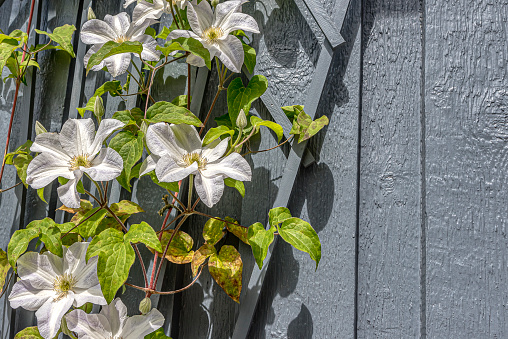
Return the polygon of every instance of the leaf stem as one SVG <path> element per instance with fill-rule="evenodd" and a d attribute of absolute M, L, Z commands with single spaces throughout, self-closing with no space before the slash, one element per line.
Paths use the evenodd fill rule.
<path fill-rule="evenodd" d="M 211 106 L 203 123 L 203 125 L 200 130 L 199 133 L 200 137 L 201 136 L 208 121 L 215 105 L 220 94 L 223 89 L 222 86 L 219 86 L 213 101 Z"/>
<path fill-rule="evenodd" d="M 196 214 L 213 219 L 224 222 L 225 223 L 237 226 L 248 229 L 248 227 L 246 226 L 241 225 L 236 223 L 230 222 L 226 220 L 216 217 L 214 217 L 205 213 L 204 213 L 197 211 L 193 211 L 194 214 Z"/>
<path fill-rule="evenodd" d="M 188 198 L 188 206 L 187 208 L 190 212 L 192 203 L 192 198 L 194 182 L 194 176 L 192 173 L 189 177 L 189 181 Z"/>
<path fill-rule="evenodd" d="M 13 186 L 5 189 L 0 190 L 0 194 L 10 190 L 18 186 L 24 182 L 19 181 L 21 182 L 19 182 Z"/>
<path fill-rule="evenodd" d="M 290 137 L 283 142 L 279 144 L 278 145 L 271 148 L 259 151 L 251 151 L 249 148 L 249 152 L 246 153 L 242 155 L 244 157 L 249 154 L 254 154 L 269 151 L 277 148 L 280 147 L 286 143 L 290 141 L 294 138 L 294 135 L 291 135 Z"/>

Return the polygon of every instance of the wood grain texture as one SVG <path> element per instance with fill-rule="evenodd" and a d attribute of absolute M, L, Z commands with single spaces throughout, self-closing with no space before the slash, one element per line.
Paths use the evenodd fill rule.
<path fill-rule="evenodd" d="M 508 334 L 507 254 L 508 242 L 506 231 L 508 219 L 506 204 L 508 200 L 506 163 L 508 97 L 507 92 L 508 79 L 506 69 L 508 52 L 506 19 L 508 15 L 508 2 L 504 0 L 453 1 L 445 2 L 431 0 L 426 2 L 425 62 L 426 150 L 425 166 L 427 198 L 427 337 L 468 338 L 506 338 Z"/>
<path fill-rule="evenodd" d="M 358 338 L 415 338 L 420 336 L 420 265 L 421 217 L 420 136 L 421 132 L 420 113 L 422 49 L 421 43 L 420 0 L 396 0 L 384 1 L 364 1 L 363 20 L 363 66 L 359 204 L 358 292 Z"/>

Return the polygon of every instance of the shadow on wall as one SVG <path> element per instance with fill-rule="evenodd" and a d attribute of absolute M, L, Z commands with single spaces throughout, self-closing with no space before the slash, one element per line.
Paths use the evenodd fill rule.
<path fill-rule="evenodd" d="M 289 324 L 287 334 L 287 339 L 311 339 L 313 334 L 313 327 L 312 316 L 310 312 L 306 306 L 302 303 L 300 312 L 296 318 Z"/>

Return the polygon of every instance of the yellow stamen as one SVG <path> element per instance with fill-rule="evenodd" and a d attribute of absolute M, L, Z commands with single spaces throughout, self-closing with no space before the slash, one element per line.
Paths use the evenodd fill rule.
<path fill-rule="evenodd" d="M 90 154 L 81 154 L 83 155 L 78 155 L 72 158 L 69 163 L 70 165 L 70 170 L 73 171 L 78 169 L 81 167 L 90 168 L 92 165 L 90 160 L 89 159 Z"/>
<path fill-rule="evenodd" d="M 214 26 L 207 28 L 203 33 L 202 38 L 206 40 L 208 43 L 212 44 L 218 42 L 219 39 L 223 37 L 224 33 L 222 29 L 219 27 L 212 27 Z"/>
<path fill-rule="evenodd" d="M 57 301 L 67 296 L 68 292 L 73 290 L 74 287 L 77 282 L 75 278 L 71 275 L 67 273 L 63 274 L 63 275 L 59 276 L 54 280 L 53 284 L 53 288 L 54 290 L 57 294 L 57 298 L 54 299 L 54 301 Z"/>
<path fill-rule="evenodd" d="M 202 170 L 206 167 L 207 163 L 207 159 L 203 157 L 199 154 L 195 152 L 192 153 L 184 154 L 183 159 L 184 163 L 188 166 L 192 165 L 195 161 L 198 165 L 198 170 Z"/>

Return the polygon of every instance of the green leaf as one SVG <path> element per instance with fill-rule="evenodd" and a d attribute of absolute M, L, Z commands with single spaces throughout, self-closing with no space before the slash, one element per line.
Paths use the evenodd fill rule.
<path fill-rule="evenodd" d="M 140 224 L 135 224 L 131 226 L 129 230 L 125 235 L 125 241 L 128 241 L 132 243 L 142 243 L 149 247 L 154 249 L 158 252 L 162 252 L 163 250 L 160 242 L 155 232 L 151 226 L 145 222 L 141 222 Z"/>
<path fill-rule="evenodd" d="M 285 106 L 280 108 L 284 111 L 284 112 L 290 121 L 293 121 L 304 108 L 304 106 L 300 105 L 295 105 L 291 106 Z"/>
<path fill-rule="evenodd" d="M 226 216 L 225 220 L 227 221 L 226 226 L 227 230 L 232 233 L 237 237 L 243 242 L 247 244 L 249 244 L 248 237 L 248 228 L 241 226 L 237 221 L 232 218 Z"/>
<path fill-rule="evenodd" d="M 224 135 L 234 136 L 235 131 L 226 126 L 217 126 L 219 127 L 209 129 L 205 136 L 203 140 L 203 146 L 205 146 L 209 144 L 213 141 L 219 138 Z M 229 122 L 229 117 L 228 120 Z"/>
<path fill-rule="evenodd" d="M 37 194 L 40 199 L 45 203 L 47 204 L 47 202 L 45 198 L 44 197 L 44 192 L 47 187 L 50 187 L 48 186 L 38 189 L 37 190 Z"/>
<path fill-rule="evenodd" d="M 256 65 L 256 52 L 254 48 L 244 43 L 242 43 L 244 52 L 244 63 L 248 71 L 252 74 Z"/>
<path fill-rule="evenodd" d="M 252 102 L 260 97 L 266 90 L 268 86 L 267 79 L 261 75 L 254 75 L 251 79 L 246 88 L 244 86 L 241 78 L 237 78 L 232 81 L 228 87 L 227 94 L 228 109 L 230 120 L 233 126 L 235 126 L 238 115 L 242 108 L 246 114 L 250 111 L 250 109 Z"/>
<path fill-rule="evenodd" d="M 233 246 L 225 245 L 221 249 L 218 255 L 213 253 L 210 257 L 208 265 L 210 274 L 219 285 L 235 302 L 239 303 L 239 299 L 242 286 L 242 276 L 243 264 L 239 253 Z"/>
<path fill-rule="evenodd" d="M 228 113 L 227 113 L 223 115 L 215 118 L 214 119 L 218 126 L 224 126 L 231 130 L 233 130 L 233 126 L 231 123 L 230 117 Z"/>
<path fill-rule="evenodd" d="M 270 121 L 266 121 L 259 118 L 255 116 L 251 116 L 250 120 L 253 127 L 257 129 L 258 132 L 260 127 L 261 126 L 265 126 L 269 128 L 274 131 L 277 136 L 278 140 L 278 142 L 280 142 L 283 136 L 283 131 L 284 133 L 282 126 L 274 122 Z"/>
<path fill-rule="evenodd" d="M 113 228 L 123 232 L 123 228 L 122 227 L 115 218 L 111 217 L 107 217 L 103 219 L 102 220 L 98 226 L 95 233 L 98 234 L 102 233 L 105 229 Z M 125 223 L 130 216 L 129 215 L 125 215 L 123 216 L 119 216 L 119 218 L 125 225 Z"/>
<path fill-rule="evenodd" d="M 171 52 L 176 51 L 186 51 L 191 53 L 203 59 L 208 69 L 211 69 L 211 63 L 210 54 L 208 49 L 204 48 L 201 42 L 195 39 L 191 38 L 185 38 L 181 37 L 166 43 L 164 47 L 158 46 L 155 48 L 160 51 L 161 51 L 164 56 L 168 56 Z"/>
<path fill-rule="evenodd" d="M 317 234 L 310 224 L 298 218 L 289 218 L 284 221 L 278 229 L 280 235 L 284 240 L 292 245 L 297 249 L 309 254 L 312 260 L 316 261 L 316 269 L 317 269 L 321 256 L 321 244 Z"/>
<path fill-rule="evenodd" d="M 63 257 L 62 240 L 60 239 L 61 235 L 61 230 L 57 227 L 52 227 L 41 233 L 40 239 L 45 245 L 48 250 L 52 253 L 60 257 Z"/>
<path fill-rule="evenodd" d="M 35 327 L 28 327 L 24 329 L 17 333 L 14 339 L 44 339 L 40 334 L 38 328 L 34 326 Z"/>
<path fill-rule="evenodd" d="M 39 228 L 35 229 L 23 229 L 15 231 L 9 242 L 8 247 L 8 257 L 10 265 L 16 270 L 16 263 L 19 257 L 26 251 L 31 240 L 35 239 L 39 234 Z"/>
<path fill-rule="evenodd" d="M 83 238 L 93 237 L 96 233 L 97 228 L 101 222 L 107 215 L 107 212 L 104 208 L 96 213 L 95 212 L 100 209 L 100 207 L 96 207 L 85 214 L 82 218 L 86 218 L 95 213 L 92 217 L 85 221 L 78 227 L 79 233 Z"/>
<path fill-rule="evenodd" d="M 272 226 L 277 226 L 282 222 L 292 217 L 289 209 L 284 207 L 276 207 L 278 208 L 274 208 L 269 211 L 269 224 Z"/>
<path fill-rule="evenodd" d="M 77 189 L 78 193 L 85 194 L 85 190 L 83 185 L 82 180 L 79 180 L 76 186 L 76 191 Z M 65 185 L 69 180 L 69 179 L 61 177 L 58 177 L 58 181 L 60 185 Z"/>
<path fill-rule="evenodd" d="M 147 121 L 151 123 L 164 122 L 175 124 L 185 124 L 192 125 L 198 127 L 202 127 L 202 122 L 190 111 L 183 107 L 180 107 L 168 102 L 160 101 L 150 107 L 147 112 Z"/>
<path fill-rule="evenodd" d="M 5 161 L 7 165 L 13 165 L 13 160 L 16 155 L 23 154 L 30 154 L 30 147 L 31 147 L 33 143 L 30 139 L 24 143 L 24 144 L 20 146 L 13 152 L 7 154 L 5 158 Z"/>
<path fill-rule="evenodd" d="M 110 208 L 117 216 L 130 215 L 145 212 L 139 205 L 131 201 L 127 200 L 123 200 L 119 202 L 111 204 Z"/>
<path fill-rule="evenodd" d="M 158 330 L 152 333 L 145 336 L 144 339 L 171 339 L 171 337 L 166 336 L 163 328 L 159 328 Z"/>
<path fill-rule="evenodd" d="M 248 232 L 248 238 L 257 264 L 260 270 L 262 268 L 264 259 L 265 259 L 270 245 L 273 242 L 274 238 L 275 227 L 271 226 L 270 230 L 265 230 L 264 226 L 258 222 L 249 227 Z"/>
<path fill-rule="evenodd" d="M 211 244 L 205 243 L 199 249 L 195 251 L 191 262 L 191 269 L 194 277 L 198 274 L 198 270 L 200 266 L 204 263 L 207 258 L 216 253 L 215 247 Z"/>
<path fill-rule="evenodd" d="M 187 95 L 181 95 L 173 99 L 171 103 L 174 105 L 181 107 L 187 108 Z M 192 101 L 192 96 L 191 99 Z"/>
<path fill-rule="evenodd" d="M 60 45 L 55 47 L 58 49 L 64 50 L 69 53 L 73 58 L 75 55 L 72 44 L 72 35 L 76 29 L 74 25 L 69 25 L 67 24 L 60 27 L 55 28 L 51 34 L 46 32 L 35 29 L 37 33 L 46 35 L 53 41 Z"/>
<path fill-rule="evenodd" d="M 3 34 L 0 34 L 0 75 L 2 71 L 11 55 L 15 50 L 23 45 L 25 39 L 21 39 Z"/>
<path fill-rule="evenodd" d="M 136 107 L 134 109 L 115 112 L 112 117 L 113 118 L 118 120 L 121 121 L 127 125 L 134 125 L 141 126 L 142 120 L 144 116 L 144 112 L 140 109 Z"/>
<path fill-rule="evenodd" d="M 153 182 L 162 188 L 170 190 L 174 192 L 178 192 L 179 191 L 179 187 L 178 182 L 168 183 L 164 182 L 160 182 L 156 176 L 155 171 L 152 171 L 148 173 L 145 175 L 149 175 Z"/>
<path fill-rule="evenodd" d="M 124 240 L 123 233 L 115 229 L 110 228 L 105 230 L 93 239 L 89 246 L 86 257 L 88 261 L 92 257 L 98 255 L 97 273 L 103 294 L 109 304 L 113 300 L 117 291 L 124 284 L 128 277 L 129 271 L 135 260 L 135 253 L 130 243 Z"/>
<path fill-rule="evenodd" d="M 18 176 L 25 186 L 26 187 L 28 187 L 27 182 L 26 184 L 27 170 L 28 166 L 33 159 L 34 158 L 30 155 L 24 154 L 19 154 L 13 161 L 13 163 L 17 171 Z"/>
<path fill-rule="evenodd" d="M 210 218 L 205 224 L 203 230 L 203 237 L 208 244 L 214 245 L 221 240 L 225 233 L 223 232 L 225 222 L 216 219 Z"/>
<path fill-rule="evenodd" d="M 166 255 L 166 259 L 176 264 L 186 264 L 191 262 L 194 254 L 194 250 L 193 252 L 192 249 L 194 243 L 192 237 L 188 234 L 182 231 L 178 231 L 173 238 L 171 242 Z M 163 234 L 161 241 L 162 249 L 164 250 L 168 243 L 171 237 L 175 230 L 166 230 Z M 159 257 L 163 257 L 161 256 L 163 251 L 159 252 Z M 153 254 L 154 253 L 153 249 L 149 247 Z"/>
<path fill-rule="evenodd" d="M 224 182 L 226 186 L 234 188 L 238 190 L 242 197 L 245 197 L 245 187 L 243 182 L 241 181 L 230 178 L 226 178 L 225 177 Z"/>
<path fill-rule="evenodd" d="M 11 267 L 7 258 L 7 253 L 1 249 L 0 250 L 0 291 L 3 292 L 6 278 L 8 272 Z"/>
<path fill-rule="evenodd" d="M 289 134 L 299 135 L 298 144 L 308 139 L 316 134 L 325 126 L 329 124 L 329 120 L 325 115 L 313 121 L 311 117 L 303 111 L 303 106 L 297 105 L 293 106 L 281 107 L 286 114 L 293 122 L 293 127 Z"/>
<path fill-rule="evenodd" d="M 163 27 L 161 31 L 156 37 L 157 38 L 159 38 L 163 40 L 166 40 L 168 35 L 172 32 L 171 31 L 168 27 L 164 26 Z"/>
<path fill-rule="evenodd" d="M 85 107 L 81 108 L 77 108 L 79 114 L 83 117 L 86 111 L 94 112 L 94 107 L 96 98 L 103 95 L 104 93 L 109 92 L 112 96 L 116 96 L 120 93 L 122 93 L 122 87 L 120 81 L 116 80 L 112 81 L 109 81 L 105 83 L 95 91 L 94 95 L 90 98 Z"/>
<path fill-rule="evenodd" d="M 108 41 L 94 54 L 90 56 L 87 66 L 86 71 L 87 75 L 90 70 L 93 67 L 100 64 L 103 60 L 111 56 L 124 53 L 128 53 L 141 54 L 143 48 L 141 42 L 135 41 L 127 41 L 120 43 L 113 41 Z"/>
<path fill-rule="evenodd" d="M 122 131 L 115 135 L 109 143 L 109 147 L 117 151 L 122 158 L 124 167 L 122 172 L 126 178 L 130 178 L 131 172 L 133 167 L 141 158 L 143 151 L 143 139 L 144 135 L 143 132 L 139 131 L 137 136 L 129 131 Z M 129 186 L 130 189 L 130 183 Z"/>
<path fill-rule="evenodd" d="M 128 180 L 124 170 L 117 178 L 117 180 L 120 184 L 123 187 L 130 192 L 131 192 L 131 183 L 132 179 L 140 177 L 139 176 L 141 164 L 141 163 L 136 164 L 131 170 L 131 172 Z"/>

